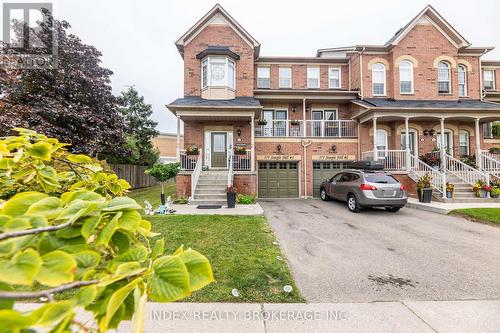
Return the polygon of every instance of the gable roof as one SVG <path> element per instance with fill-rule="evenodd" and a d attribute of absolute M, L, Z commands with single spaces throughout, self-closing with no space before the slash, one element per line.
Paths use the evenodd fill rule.
<path fill-rule="evenodd" d="M 260 43 L 251 36 L 234 18 L 230 16 L 228 12 L 218 3 L 206 14 L 196 23 L 183 35 L 174 43 L 182 57 L 184 53 L 184 46 L 192 40 L 198 33 L 202 31 L 204 27 L 210 23 L 212 19 L 216 18 L 217 15 L 221 15 L 224 21 L 226 21 L 236 32 L 243 39 L 250 45 L 254 48 L 254 53 L 255 57 L 258 57 L 260 49 Z"/>
<path fill-rule="evenodd" d="M 394 36 L 383 46 L 387 47 L 397 45 L 401 39 L 403 39 L 413 28 L 416 25 L 423 19 L 428 21 L 433 25 L 458 48 L 463 48 L 472 45 L 455 29 L 430 5 L 428 5 L 413 19 L 406 25 L 402 28 L 398 30 Z"/>

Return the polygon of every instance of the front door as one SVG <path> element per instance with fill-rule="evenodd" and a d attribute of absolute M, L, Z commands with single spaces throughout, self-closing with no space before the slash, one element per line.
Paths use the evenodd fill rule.
<path fill-rule="evenodd" d="M 453 148 L 453 139 L 452 132 L 448 131 L 445 131 L 444 136 L 444 140 L 445 146 L 444 146 L 446 153 L 452 156 L 454 155 Z M 437 138 L 437 147 L 440 148 L 441 148 L 441 133 L 438 133 Z"/>
<path fill-rule="evenodd" d="M 227 168 L 227 133 L 219 133 L 215 132 L 211 134 L 211 167 L 218 168 Z"/>

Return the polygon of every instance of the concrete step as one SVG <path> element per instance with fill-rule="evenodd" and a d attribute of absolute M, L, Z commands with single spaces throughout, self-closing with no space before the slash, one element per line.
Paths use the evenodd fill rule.
<path fill-rule="evenodd" d="M 200 194 L 196 192 L 195 191 L 194 199 L 207 200 L 223 200 L 227 199 L 226 194 L 212 194 L 214 193 L 208 194 Z"/>
<path fill-rule="evenodd" d="M 195 190 L 195 194 L 225 194 L 226 192 L 226 191 L 225 187 L 197 187 Z"/>
<path fill-rule="evenodd" d="M 454 192 L 454 198 L 458 198 L 456 199 L 463 198 L 476 198 L 476 196 L 474 192 Z"/>
<path fill-rule="evenodd" d="M 217 180 L 203 179 L 199 178 L 198 181 L 197 185 L 207 185 L 222 186 L 226 185 L 227 187 L 227 180 Z"/>

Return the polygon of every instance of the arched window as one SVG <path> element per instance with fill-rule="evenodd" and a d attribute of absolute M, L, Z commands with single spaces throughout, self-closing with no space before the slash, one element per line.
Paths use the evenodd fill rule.
<path fill-rule="evenodd" d="M 446 62 L 442 61 L 438 63 L 438 85 L 439 93 L 442 94 L 450 94 L 451 92 L 451 81 L 450 64 Z"/>
<path fill-rule="evenodd" d="M 459 97 L 463 97 L 467 96 L 467 70 L 465 66 L 459 64 L 458 69 L 458 89 Z"/>
<path fill-rule="evenodd" d="M 386 68 L 384 64 L 380 63 L 375 63 L 372 67 L 372 92 L 373 96 L 385 96 L 386 94 Z"/>
<path fill-rule="evenodd" d="M 403 94 L 412 94 L 413 92 L 413 63 L 409 61 L 405 60 L 406 61 L 401 61 L 399 65 L 400 87 L 400 93 Z"/>

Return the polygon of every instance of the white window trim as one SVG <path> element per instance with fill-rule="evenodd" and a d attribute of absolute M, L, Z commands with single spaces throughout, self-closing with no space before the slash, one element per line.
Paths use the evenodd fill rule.
<path fill-rule="evenodd" d="M 280 66 L 278 69 L 278 84 L 279 88 L 287 88 L 292 89 L 293 85 L 293 71 L 291 66 Z M 281 82 L 280 69 L 283 69 L 281 68 L 286 68 L 290 69 L 290 85 L 287 87 L 281 86 Z"/>
<path fill-rule="evenodd" d="M 213 87 L 218 88 L 222 87 L 230 89 L 234 91 L 236 90 L 236 62 L 228 57 L 220 56 L 207 56 L 201 60 L 200 73 L 200 82 L 202 90 Z M 225 58 L 226 84 L 224 85 L 211 85 L 211 68 L 210 59 L 213 58 L 218 58 L 220 59 Z M 233 79 L 234 87 L 229 87 L 229 62 L 232 62 L 234 68 L 233 75 Z M 203 63 L 207 60 L 207 84 L 205 87 L 203 84 Z"/>
<path fill-rule="evenodd" d="M 378 156 L 381 157 L 386 157 L 387 155 L 387 151 L 389 150 L 388 143 L 389 142 L 388 137 L 388 132 L 386 129 L 382 129 L 380 128 L 376 130 L 376 133 L 374 133 L 374 139 L 376 142 L 377 150 L 378 152 L 383 151 L 383 154 L 378 153 Z M 378 142 L 378 133 L 384 133 L 384 140 L 383 145 L 380 143 L 382 142 Z M 386 149 L 381 150 L 377 147 L 382 146 L 386 147 L 384 148 Z"/>
<path fill-rule="evenodd" d="M 306 71 L 307 81 L 307 88 L 310 89 L 320 89 L 321 85 L 321 74 L 320 67 L 316 66 L 310 66 L 312 67 L 307 67 L 307 73 Z M 317 76 L 318 82 L 318 86 L 316 87 L 310 87 L 309 84 L 309 69 L 316 69 L 318 74 L 318 78 Z"/>
<path fill-rule="evenodd" d="M 452 83 L 452 67 L 450 63 L 445 61 L 440 61 L 438 64 L 437 71 L 437 75 L 438 75 L 437 79 L 438 85 L 438 94 L 443 95 L 449 95 L 453 94 Z M 449 84 L 449 91 L 447 92 L 440 92 L 439 89 L 439 83 L 442 82 L 446 82 L 444 81 L 440 81 L 439 78 L 439 64 L 440 64 L 443 63 L 447 65 L 448 67 L 448 76 L 449 80 L 447 81 Z"/>
<path fill-rule="evenodd" d="M 372 66 L 372 88 L 372 95 L 375 96 L 386 96 L 387 94 L 387 80 L 386 75 L 387 69 L 385 65 L 381 63 L 380 63 L 377 63 Z M 377 65 L 378 64 L 379 64 L 383 66 L 384 67 L 383 72 L 383 79 L 384 89 L 383 94 L 376 94 L 374 91 L 373 71 L 374 72 L 373 66 Z M 381 82 L 376 82 L 379 83 Z M 375 71 L 377 71 L 376 69 Z"/>
<path fill-rule="evenodd" d="M 492 79 L 493 86 L 492 84 L 492 89 L 488 89 L 488 91 L 495 91 L 496 89 L 495 71 L 496 70 L 488 69 L 486 70 L 484 70 L 484 72 L 483 81 L 486 82 L 485 78 L 486 74 L 486 72 L 491 72 L 492 74 Z M 485 88 L 484 88 L 485 90 L 487 89 Z"/>
<path fill-rule="evenodd" d="M 329 89 L 341 89 L 342 87 L 342 77 L 341 68 L 339 67 L 329 67 L 328 72 L 328 79 Z M 338 71 L 339 75 L 338 74 L 339 83 L 338 87 L 335 87 L 331 86 L 331 78 L 332 80 L 331 74 L 332 70 L 334 70 Z"/>
<path fill-rule="evenodd" d="M 405 60 L 400 62 L 398 70 L 399 70 L 399 78 L 400 94 L 403 95 L 413 95 L 414 93 L 414 66 L 412 62 L 408 60 Z M 411 66 L 409 67 L 411 80 L 411 91 L 409 92 L 402 92 L 401 89 L 401 64 L 405 62 L 408 62 Z"/>
<path fill-rule="evenodd" d="M 270 89 L 271 87 L 271 70 L 270 66 L 257 66 L 256 76 L 257 78 L 257 82 L 256 82 L 258 90 L 259 89 Z M 269 69 L 269 77 L 265 77 L 269 79 L 269 85 L 264 87 L 265 86 L 259 86 L 259 68 L 265 68 Z"/>
<path fill-rule="evenodd" d="M 462 149 L 461 141 L 461 137 L 462 133 L 465 133 L 466 135 L 467 140 L 466 143 L 467 150 L 466 155 L 470 155 L 470 135 L 469 131 L 465 130 L 461 129 L 463 130 L 459 130 L 459 153 L 461 153 L 461 147 Z"/>
<path fill-rule="evenodd" d="M 464 75 L 464 95 L 460 95 L 460 89 L 458 88 L 458 91 L 459 97 L 468 97 L 468 81 L 467 68 L 463 65 L 459 65 L 457 69 L 458 73 L 458 86 L 459 88 L 460 86 L 460 70 L 463 69 Z"/>

